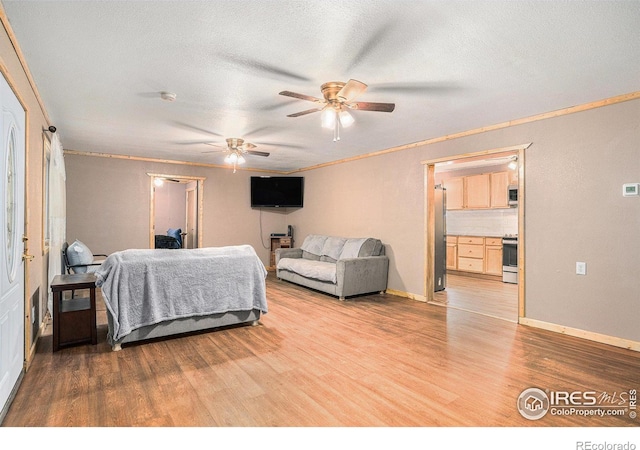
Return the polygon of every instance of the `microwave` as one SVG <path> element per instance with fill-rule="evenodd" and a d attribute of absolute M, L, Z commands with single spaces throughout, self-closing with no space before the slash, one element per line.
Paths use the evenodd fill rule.
<path fill-rule="evenodd" d="M 512 185 L 508 186 L 508 203 L 510 207 L 517 207 L 518 203 L 518 186 L 516 185 Z"/>

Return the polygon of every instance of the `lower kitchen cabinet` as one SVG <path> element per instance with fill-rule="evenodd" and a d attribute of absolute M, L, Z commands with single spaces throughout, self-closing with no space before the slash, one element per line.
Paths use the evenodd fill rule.
<path fill-rule="evenodd" d="M 447 236 L 447 269 L 456 271 L 498 276 L 502 276 L 502 239 L 494 237 L 466 236 Z"/>
<path fill-rule="evenodd" d="M 458 258 L 457 253 L 457 236 L 446 236 L 446 270 L 457 270 L 457 262 Z"/>
<path fill-rule="evenodd" d="M 502 269 L 503 265 L 502 256 L 502 238 L 485 238 L 485 253 L 484 258 L 485 264 L 484 273 L 494 275 L 502 276 Z"/>

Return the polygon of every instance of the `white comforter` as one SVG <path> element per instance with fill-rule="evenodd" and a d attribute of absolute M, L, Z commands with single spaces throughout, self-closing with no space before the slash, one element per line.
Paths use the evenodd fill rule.
<path fill-rule="evenodd" d="M 109 337 L 116 341 L 140 327 L 178 318 L 257 309 L 267 314 L 266 289 L 265 280 L 267 271 L 251 245 L 195 249 L 191 250 L 181 249 L 126 250 L 111 254 L 96 271 L 97 286 L 101 288 L 106 306 L 113 318 L 113 329 L 109 330 Z"/>

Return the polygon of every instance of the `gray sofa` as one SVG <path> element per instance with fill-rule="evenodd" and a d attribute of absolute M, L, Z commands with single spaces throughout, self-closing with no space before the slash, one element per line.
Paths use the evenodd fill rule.
<path fill-rule="evenodd" d="M 300 248 L 281 248 L 276 250 L 276 273 L 278 278 L 327 293 L 338 297 L 341 301 L 350 296 L 374 292 L 385 292 L 387 285 L 389 260 L 385 253 L 385 247 L 379 239 L 369 238 L 349 238 L 319 235 L 308 235 Z"/>

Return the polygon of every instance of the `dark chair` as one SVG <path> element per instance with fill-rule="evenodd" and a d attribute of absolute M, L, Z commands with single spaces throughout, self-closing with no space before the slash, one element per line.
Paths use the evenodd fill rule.
<path fill-rule="evenodd" d="M 79 241 L 75 241 L 72 245 L 76 251 L 74 253 L 70 258 L 69 251 L 69 246 L 67 242 L 64 242 L 62 246 L 62 252 L 63 274 L 70 274 L 92 272 L 94 271 L 102 264 L 103 260 L 95 260 L 96 256 L 105 258 L 109 256 L 105 254 L 93 254 L 84 244 Z M 71 298 L 75 298 L 75 290 L 71 290 Z M 82 249 L 79 253 L 83 253 L 82 257 L 78 256 L 78 248 Z"/>
<path fill-rule="evenodd" d="M 171 236 L 161 235 L 155 235 L 155 249 L 180 249 L 181 245 L 177 239 Z"/>
<path fill-rule="evenodd" d="M 96 268 L 102 264 L 103 260 L 96 260 L 95 257 L 109 257 L 105 254 L 93 254 L 87 249 L 88 253 L 86 256 L 85 261 L 80 261 L 75 257 L 70 258 L 68 252 L 69 246 L 67 242 L 65 242 L 62 247 L 62 254 L 65 273 L 69 274 L 80 273 L 93 272 Z M 73 245 L 79 242 L 77 240 Z M 79 243 L 83 246 L 85 244 Z"/>

